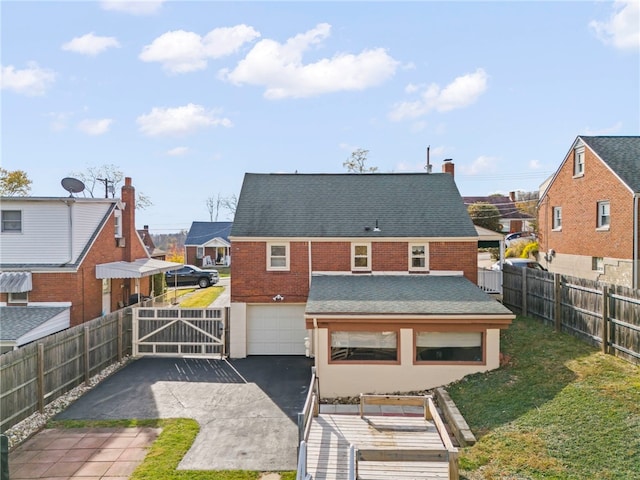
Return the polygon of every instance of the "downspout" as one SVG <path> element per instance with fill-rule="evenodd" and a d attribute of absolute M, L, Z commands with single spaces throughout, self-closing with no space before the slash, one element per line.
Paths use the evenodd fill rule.
<path fill-rule="evenodd" d="M 639 287 L 638 271 L 639 267 L 638 263 L 639 261 L 639 244 L 639 224 L 638 226 L 639 218 L 639 212 L 640 214 L 639 205 L 640 193 L 634 193 L 634 198 L 633 213 L 634 217 L 633 222 L 633 255 L 632 270 L 633 274 L 632 283 L 632 289 L 638 289 Z"/>
<path fill-rule="evenodd" d="M 68 241 L 69 239 L 68 246 L 69 246 L 68 251 L 68 260 L 63 263 L 68 264 L 73 261 L 73 241 L 72 206 L 75 201 L 69 198 L 62 200 L 67 205 L 68 209 Z"/>
<path fill-rule="evenodd" d="M 308 260 L 309 280 L 309 286 L 310 288 L 312 277 L 312 259 L 311 240 L 309 240 L 308 243 Z"/>

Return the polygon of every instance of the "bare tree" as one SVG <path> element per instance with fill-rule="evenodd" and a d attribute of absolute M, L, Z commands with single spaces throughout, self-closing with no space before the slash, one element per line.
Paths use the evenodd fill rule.
<path fill-rule="evenodd" d="M 343 162 L 343 166 L 351 173 L 373 173 L 378 171 L 378 167 L 366 167 L 367 157 L 370 150 L 362 149 L 358 149 L 353 151 L 351 155 L 348 159 Z"/>
<path fill-rule="evenodd" d="M 112 164 L 106 164 L 101 166 L 90 166 L 85 171 L 73 172 L 70 175 L 81 180 L 85 185 L 85 194 L 87 193 L 93 198 L 102 196 L 102 188 L 104 188 L 104 195 L 106 199 L 110 195 L 115 198 L 116 192 L 120 187 L 124 179 L 124 173 L 116 166 Z M 135 207 L 138 209 L 144 209 L 153 205 L 151 199 L 141 191 L 136 192 L 136 203 Z"/>
<path fill-rule="evenodd" d="M 237 195 L 233 194 L 228 197 L 222 199 L 222 207 L 226 209 L 229 213 L 230 212 L 232 217 L 236 216 L 235 215 L 236 209 L 237 209 L 238 199 Z"/>
<path fill-rule="evenodd" d="M 225 199 L 218 192 L 217 197 L 208 197 L 206 200 L 207 209 L 208 209 L 210 217 L 210 221 L 213 222 L 214 220 L 214 211 L 215 213 L 215 221 L 217 222 L 218 220 L 220 208 L 224 206 Z"/>

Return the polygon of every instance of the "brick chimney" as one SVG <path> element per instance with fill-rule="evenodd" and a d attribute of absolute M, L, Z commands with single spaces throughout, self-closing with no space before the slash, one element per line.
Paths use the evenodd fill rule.
<path fill-rule="evenodd" d="M 514 191 L 510 191 L 509 193 L 509 197 L 511 201 L 515 202 L 516 200 L 516 192 Z"/>
<path fill-rule="evenodd" d="M 121 201 L 125 204 L 123 213 L 122 214 L 122 222 L 123 236 L 125 240 L 125 245 L 124 260 L 130 262 L 134 260 L 132 252 L 133 252 L 132 248 L 136 233 L 135 226 L 135 189 L 132 185 L 132 181 L 130 177 L 125 177 L 125 183 L 121 190 Z"/>
<path fill-rule="evenodd" d="M 454 164 L 452 160 L 453 159 L 445 159 L 443 164 L 442 167 L 442 172 L 444 173 L 448 173 L 454 176 Z"/>

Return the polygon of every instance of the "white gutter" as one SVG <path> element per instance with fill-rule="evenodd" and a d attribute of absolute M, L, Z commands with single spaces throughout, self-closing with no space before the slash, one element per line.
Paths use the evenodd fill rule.
<path fill-rule="evenodd" d="M 634 193 L 633 217 L 633 250 L 632 269 L 633 273 L 632 278 L 632 288 L 637 289 L 639 288 L 639 284 L 640 282 L 638 276 L 639 264 L 638 266 L 639 258 L 638 246 L 639 240 L 639 230 L 638 219 L 640 211 L 639 206 L 640 193 Z"/>
<path fill-rule="evenodd" d="M 72 217 L 72 206 L 75 200 L 71 198 L 67 198 L 62 201 L 67 205 L 68 209 L 68 228 L 69 250 L 69 257 L 68 261 L 63 263 L 72 263 L 73 259 L 73 240 Z"/>

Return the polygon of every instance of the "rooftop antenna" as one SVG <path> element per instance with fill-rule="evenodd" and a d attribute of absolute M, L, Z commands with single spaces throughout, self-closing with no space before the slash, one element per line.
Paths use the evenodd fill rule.
<path fill-rule="evenodd" d="M 85 188 L 84 184 L 81 180 L 74 178 L 70 177 L 66 177 L 61 180 L 61 184 L 64 189 L 70 193 L 69 197 L 73 197 L 73 194 L 82 192 Z"/>
<path fill-rule="evenodd" d="M 432 173 L 432 166 L 430 163 L 430 144 L 427 148 L 427 162 L 425 168 L 428 174 Z"/>

